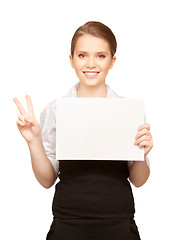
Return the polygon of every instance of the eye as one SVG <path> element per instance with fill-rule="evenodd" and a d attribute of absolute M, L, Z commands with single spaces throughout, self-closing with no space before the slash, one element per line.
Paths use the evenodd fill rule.
<path fill-rule="evenodd" d="M 106 58 L 104 57 L 106 56 L 102 54 L 98 56 L 100 59 Z"/>
<path fill-rule="evenodd" d="M 84 58 L 86 56 L 83 54 L 79 54 L 80 59 L 81 58 Z"/>

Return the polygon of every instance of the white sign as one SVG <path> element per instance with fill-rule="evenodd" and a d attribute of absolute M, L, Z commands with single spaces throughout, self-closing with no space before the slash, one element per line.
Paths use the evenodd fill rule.
<path fill-rule="evenodd" d="M 64 97 L 56 99 L 56 160 L 119 160 L 142 161 L 144 160 L 144 148 L 140 148 L 134 144 L 138 127 L 144 123 L 144 104 L 143 99 L 110 98 L 71 98 Z"/>

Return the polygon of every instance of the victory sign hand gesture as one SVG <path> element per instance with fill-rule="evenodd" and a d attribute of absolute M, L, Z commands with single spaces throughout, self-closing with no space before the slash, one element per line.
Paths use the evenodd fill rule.
<path fill-rule="evenodd" d="M 16 97 L 14 98 L 13 99 L 20 112 L 19 116 L 18 114 L 18 119 L 16 123 L 21 134 L 25 139 L 27 142 L 28 143 L 29 143 L 38 138 L 41 138 L 41 131 L 40 126 L 36 119 L 34 115 L 33 106 L 30 98 L 27 94 L 26 97 L 28 111 L 26 112 L 22 105 Z"/>

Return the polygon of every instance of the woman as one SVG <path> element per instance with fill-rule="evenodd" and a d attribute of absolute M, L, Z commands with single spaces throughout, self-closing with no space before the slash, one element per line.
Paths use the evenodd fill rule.
<path fill-rule="evenodd" d="M 40 125 L 37 121 L 34 115 L 32 103 L 30 97 L 26 96 L 28 111 L 27 113 L 17 98 L 13 98 L 20 112 L 17 123 L 20 132 L 27 142 L 29 147 L 34 174 L 41 185 L 46 188 L 50 188 L 59 176 L 60 181 L 55 186 L 55 192 L 52 209 L 54 218 L 47 236 L 47 240 L 58 239 L 62 240 L 99 239 L 125 240 L 130 239 L 135 240 L 140 238 L 134 218 L 135 209 L 133 196 L 129 180 L 134 186 L 139 187 L 145 183 L 149 176 L 150 172 L 147 155 L 153 146 L 153 141 L 150 132 L 150 124 L 144 124 L 139 127 L 135 139 L 135 144 L 138 147 L 144 147 L 144 161 L 139 162 L 113 161 L 93 161 L 89 160 L 84 161 L 80 160 L 56 161 L 55 155 L 56 153 L 56 100 L 49 103 L 44 109 L 41 114 Z M 119 97 L 105 82 L 108 72 L 113 66 L 116 60 L 115 54 L 117 45 L 115 37 L 110 28 L 99 22 L 88 22 L 77 29 L 72 39 L 71 46 L 70 62 L 76 73 L 80 81 L 71 88 L 65 97 Z"/>

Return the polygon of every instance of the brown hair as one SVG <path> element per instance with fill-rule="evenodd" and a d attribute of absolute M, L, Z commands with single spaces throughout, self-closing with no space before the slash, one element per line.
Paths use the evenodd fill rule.
<path fill-rule="evenodd" d="M 77 41 L 79 37 L 85 34 L 89 34 L 93 36 L 101 38 L 107 41 L 109 43 L 112 59 L 115 54 L 117 46 L 116 38 L 115 37 L 111 29 L 105 25 L 100 22 L 93 21 L 89 21 L 77 29 L 74 34 L 71 43 L 71 53 L 72 57 L 73 57 L 75 46 Z"/>

